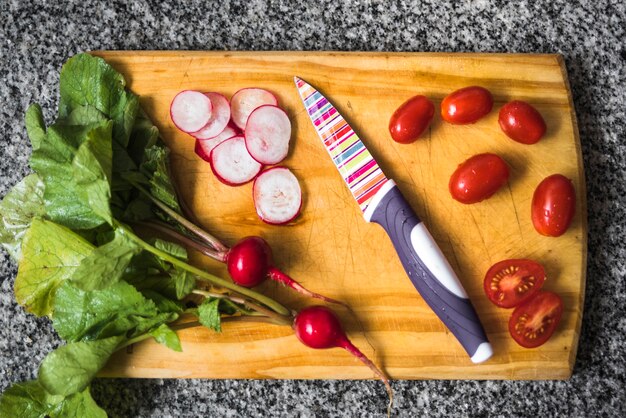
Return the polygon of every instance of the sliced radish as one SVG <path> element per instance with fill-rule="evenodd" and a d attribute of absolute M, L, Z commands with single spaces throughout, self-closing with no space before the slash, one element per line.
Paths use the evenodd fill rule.
<path fill-rule="evenodd" d="M 291 123 L 288 116 L 283 110 L 276 106 L 268 105 L 264 105 L 253 111 L 248 120 L 244 134 L 246 141 L 246 146 L 251 156 L 263 164 L 276 164 L 283 160 L 288 154 L 291 135 Z"/>
<path fill-rule="evenodd" d="M 232 97 L 230 103 L 232 118 L 233 122 L 241 129 L 244 130 L 249 116 L 255 109 L 263 105 L 277 105 L 278 103 L 276 98 L 273 94 L 266 90 L 258 88 L 245 88 L 236 92 Z"/>
<path fill-rule="evenodd" d="M 173 122 L 180 130 L 189 133 L 196 132 L 203 128 L 209 121 L 212 115 L 212 104 L 210 99 L 202 93 L 190 90 L 184 90 L 177 94 L 172 101 L 170 108 L 170 115 Z"/>
<path fill-rule="evenodd" d="M 195 150 L 196 154 L 203 159 L 208 162 L 210 162 L 210 154 L 213 148 L 226 140 L 238 135 L 240 135 L 239 129 L 230 124 L 220 133 L 220 134 L 212 138 L 206 139 L 196 139 Z"/>
<path fill-rule="evenodd" d="M 212 104 L 212 112 L 211 117 L 207 124 L 203 128 L 196 132 L 191 135 L 198 139 L 207 139 L 215 137 L 221 133 L 227 127 L 231 115 L 230 106 L 226 97 L 221 94 L 212 92 L 204 93 L 210 100 Z"/>
<path fill-rule="evenodd" d="M 267 223 L 278 225 L 287 223 L 294 219 L 299 215 L 302 204 L 302 195 L 300 186 L 298 181 L 294 174 L 286 167 L 273 167 L 261 173 L 256 179 L 253 186 L 253 198 L 256 211 L 261 220 Z"/>
<path fill-rule="evenodd" d="M 210 161 L 212 170 L 218 179 L 225 184 L 230 185 L 240 185 L 248 182 L 256 177 L 262 168 L 262 165 L 252 158 L 249 154 L 245 146 L 245 139 L 241 136 L 236 136 L 226 140 L 214 148 L 210 154 Z"/>

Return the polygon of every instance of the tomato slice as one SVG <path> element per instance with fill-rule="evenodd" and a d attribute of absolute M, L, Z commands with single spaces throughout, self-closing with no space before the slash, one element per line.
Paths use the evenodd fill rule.
<path fill-rule="evenodd" d="M 527 300 L 540 290 L 545 280 L 545 271 L 542 265 L 532 260 L 524 259 L 507 259 L 494 264 L 487 272 L 484 279 L 484 289 L 487 296 L 491 302 L 500 307 L 505 308 L 511 308 L 516 306 Z"/>
<path fill-rule="evenodd" d="M 541 291 L 524 303 L 518 306 L 513 312 L 509 322 L 509 331 L 513 339 L 521 346 L 527 348 L 534 348 L 543 344 L 551 337 L 560 321 L 562 316 L 563 306 L 561 298 L 556 293 L 545 291 Z"/>

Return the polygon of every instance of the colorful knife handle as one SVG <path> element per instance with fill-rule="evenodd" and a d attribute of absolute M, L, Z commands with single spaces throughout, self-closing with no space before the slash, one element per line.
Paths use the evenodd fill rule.
<path fill-rule="evenodd" d="M 493 351 L 478 317 L 466 293 L 450 265 L 423 223 L 419 219 L 393 181 L 389 179 L 373 198 L 364 214 L 367 221 L 377 223 L 383 227 L 391 239 L 404 268 L 414 286 L 426 302 L 459 341 L 474 363 L 480 363 L 491 357 Z"/>

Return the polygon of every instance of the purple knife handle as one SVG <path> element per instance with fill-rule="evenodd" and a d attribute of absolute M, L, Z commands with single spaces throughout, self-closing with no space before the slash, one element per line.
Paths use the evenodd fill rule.
<path fill-rule="evenodd" d="M 458 340 L 474 362 L 482 362 L 492 355 L 491 347 L 476 312 L 452 269 L 436 244 L 395 184 L 390 180 L 390 185 L 380 190 L 384 195 L 373 198 L 371 203 L 376 205 L 368 220 L 377 223 L 383 227 L 391 239 L 404 268 L 414 286 L 426 302 Z M 434 269 L 439 277 L 433 274 Z"/>

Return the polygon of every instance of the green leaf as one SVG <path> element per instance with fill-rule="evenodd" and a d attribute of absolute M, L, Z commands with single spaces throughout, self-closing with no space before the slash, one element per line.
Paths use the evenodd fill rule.
<path fill-rule="evenodd" d="M 90 394 L 89 385 L 81 392 L 75 393 L 66 398 L 55 411 L 50 414 L 50 418 L 106 418 L 107 414 L 103 409 L 99 407 Z"/>
<path fill-rule="evenodd" d="M 72 163 L 72 173 L 76 188 L 83 201 L 87 203 L 94 213 L 110 224 L 113 224 L 109 203 L 111 196 L 110 186 L 112 171 L 111 124 L 107 123 L 92 130 L 87 134 L 87 139 L 78 149 Z"/>
<path fill-rule="evenodd" d="M 155 303 L 158 311 L 164 313 L 174 313 L 181 314 L 184 310 L 182 303 L 173 300 L 155 290 L 147 288 L 141 291 L 143 296 Z"/>
<path fill-rule="evenodd" d="M 139 107 L 137 96 L 125 90 L 125 81 L 123 76 L 102 59 L 85 54 L 78 54 L 71 58 L 63 65 L 60 76 L 60 93 L 59 116 L 64 119 L 76 108 L 82 106 L 92 106 L 114 121 L 113 132 L 114 139 L 125 148 L 127 145 Z"/>
<path fill-rule="evenodd" d="M 182 348 L 179 337 L 176 332 L 172 330 L 168 325 L 162 324 L 157 328 L 151 331 L 150 333 L 154 338 L 157 342 L 173 350 L 178 352 L 182 352 Z"/>
<path fill-rule="evenodd" d="M 31 222 L 34 217 L 40 217 L 45 214 L 43 197 L 44 193 L 44 187 L 43 183 L 37 174 L 32 174 L 27 176 L 9 191 L 0 204 L 0 242 L 3 246 L 15 260 L 19 260 L 21 253 L 21 245 L 24 235 L 30 226 Z"/>
<path fill-rule="evenodd" d="M 54 305 L 53 326 L 61 338 L 70 341 L 87 340 L 131 333 L 132 334 L 143 319 L 156 317 L 159 313 L 154 302 L 146 298 L 130 284 L 121 281 L 103 290 L 84 291 L 76 287 L 70 282 L 66 282 L 57 290 Z"/>
<path fill-rule="evenodd" d="M 150 180 L 150 191 L 153 196 L 174 210 L 180 212 L 180 208 L 173 183 L 169 173 L 169 149 L 162 145 L 155 145 L 145 150 L 145 161 L 141 166 L 141 170 Z"/>
<path fill-rule="evenodd" d="M 113 240 L 99 247 L 93 249 L 91 253 L 81 261 L 80 265 L 74 272 L 71 279 L 78 288 L 85 290 L 103 289 L 116 283 L 119 281 L 134 255 L 138 254 L 142 249 L 126 236 L 116 231 Z"/>
<path fill-rule="evenodd" d="M 27 131 L 33 150 L 39 149 L 41 143 L 46 139 L 46 129 L 44 120 L 42 110 L 39 104 L 35 103 L 30 105 L 25 114 L 25 124 Z"/>
<path fill-rule="evenodd" d="M 79 188 L 74 177 L 76 169 L 81 175 L 78 180 L 84 180 L 87 176 L 78 167 L 74 167 L 73 161 L 79 147 L 86 141 L 93 137 L 92 142 L 106 142 L 110 138 L 100 138 L 110 133 L 110 122 L 98 125 L 76 126 L 54 124 L 48 128 L 46 137 L 38 149 L 33 150 L 30 162 L 31 166 L 40 176 L 45 186 L 44 198 L 46 213 L 51 220 L 74 229 L 90 229 L 98 226 L 105 222 L 104 218 L 93 211 L 89 201 L 89 197 L 96 199 L 98 195 L 88 194 Z M 86 156 L 77 160 L 77 165 L 84 165 Z M 84 153 L 88 153 L 89 149 L 85 149 Z M 92 167 L 87 167 L 89 172 Z"/>
<path fill-rule="evenodd" d="M 204 326 L 210 329 L 212 329 L 218 332 L 221 332 L 221 326 L 219 304 L 220 306 L 220 299 L 214 299 L 210 298 L 204 300 L 202 304 L 198 306 L 198 314 L 199 322 Z"/>
<path fill-rule="evenodd" d="M 60 395 L 67 396 L 84 390 L 96 374 L 106 363 L 109 358 L 121 342 L 125 340 L 125 337 L 118 336 L 99 340 L 82 342 L 73 342 L 59 348 L 47 355 L 40 365 L 38 379 L 45 390 L 54 395 Z"/>
<path fill-rule="evenodd" d="M 156 239 L 154 245 L 158 249 L 169 254 L 178 259 L 186 261 L 188 257 L 187 252 L 185 248 L 175 243 L 158 239 Z"/>
<path fill-rule="evenodd" d="M 89 105 L 79 106 L 73 109 L 66 118 L 58 120 L 57 123 L 60 123 L 70 125 L 81 125 L 98 124 L 108 120 L 106 116 L 96 108 Z"/>
<path fill-rule="evenodd" d="M 70 278 L 81 263 L 82 259 L 89 255 L 94 247 L 78 235 L 66 228 L 50 221 L 34 218 L 30 227 L 27 231 L 22 242 L 22 256 L 15 281 L 14 289 L 17 302 L 24 306 L 26 310 L 39 316 L 51 314 L 52 310 L 52 302 L 56 291 L 62 282 Z"/>
<path fill-rule="evenodd" d="M 137 115 L 133 128 L 127 149 L 130 156 L 138 166 L 144 161 L 145 151 L 153 146 L 158 142 L 159 136 L 159 131 L 142 109 L 140 109 Z"/>
<path fill-rule="evenodd" d="M 63 396 L 51 395 L 40 385 L 37 380 L 14 384 L 5 391 L 0 399 L 0 416 L 5 417 L 36 418 L 43 418 L 49 416 L 52 411 L 60 409 L 60 403 L 64 400 Z"/>
<path fill-rule="evenodd" d="M 195 287 L 196 281 L 192 275 L 186 271 L 181 269 L 175 269 L 171 274 L 172 278 L 176 284 L 176 298 L 181 299 L 190 294 Z"/>

